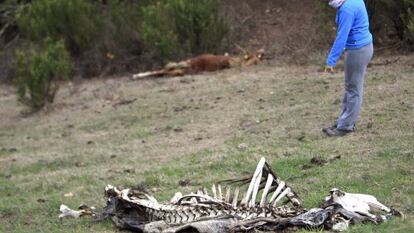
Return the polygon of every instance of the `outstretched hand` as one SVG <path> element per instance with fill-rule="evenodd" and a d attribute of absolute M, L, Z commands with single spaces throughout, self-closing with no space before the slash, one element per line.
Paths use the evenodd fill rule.
<path fill-rule="evenodd" d="M 335 73 L 335 71 L 334 67 L 330 66 L 325 66 L 324 72 L 327 73 Z"/>

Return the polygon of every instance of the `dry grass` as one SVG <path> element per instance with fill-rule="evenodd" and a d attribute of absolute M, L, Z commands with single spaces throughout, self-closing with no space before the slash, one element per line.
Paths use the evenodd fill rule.
<path fill-rule="evenodd" d="M 333 121 L 337 115 L 342 88 L 342 74 L 328 75 L 317 72 L 318 66 L 303 67 L 263 65 L 245 70 L 231 70 L 220 73 L 133 82 L 126 78 L 86 81 L 75 86 L 68 85 L 63 87 L 56 98 L 57 102 L 46 111 L 25 117 L 20 114 L 24 108 L 17 103 L 11 87 L 0 87 L 0 232 L 113 232 L 117 230 L 109 222 L 98 224 L 83 220 L 65 220 L 61 222 L 57 219 L 58 207 L 62 203 L 75 207 L 82 202 L 102 208 L 104 202 L 102 197 L 104 185 L 109 184 L 128 186 L 143 183 L 164 200 L 178 189 L 191 190 L 203 184 L 252 171 L 259 157 L 264 156 L 271 161 L 277 172 L 290 183 L 304 200 L 307 207 L 315 206 L 327 193 L 330 188 L 336 186 L 351 192 L 361 192 L 375 195 L 382 201 L 403 211 L 407 216 L 406 220 L 395 220 L 379 226 L 355 226 L 351 232 L 412 232 L 414 228 L 414 173 L 412 168 L 414 163 L 414 87 L 412 57 L 405 57 L 396 65 L 371 67 L 367 77 L 364 107 L 357 134 L 339 139 L 324 138 L 320 129 Z M 322 167 L 302 168 L 315 156 L 330 158 L 338 155 L 342 158 Z M 179 187 L 178 180 L 192 179 L 191 187 Z M 70 192 L 76 195 L 72 198 L 64 198 L 64 194 Z M 249 145 L 245 150 L 237 147 L 242 143 Z M 130 100 L 129 104 L 118 104 Z"/>

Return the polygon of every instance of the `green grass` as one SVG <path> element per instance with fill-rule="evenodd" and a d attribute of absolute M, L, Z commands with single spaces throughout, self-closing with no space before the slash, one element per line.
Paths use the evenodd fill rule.
<path fill-rule="evenodd" d="M 316 72 L 319 67 L 272 67 L 260 66 L 245 70 L 232 70 L 216 74 L 131 82 L 124 78 L 87 82 L 80 85 L 77 93 L 71 95 L 70 88 L 63 87 L 57 96 L 56 102 L 49 111 L 26 117 L 19 114 L 23 109 L 10 92 L 0 97 L 0 128 L 0 232 L 118 232 L 110 222 L 95 223 L 87 219 L 57 219 L 59 206 L 63 203 L 73 208 L 83 203 L 101 208 L 105 205 L 103 190 L 106 184 L 121 186 L 145 186 L 160 200 L 168 200 L 176 191 L 189 192 L 223 179 L 251 174 L 261 156 L 265 157 L 279 176 L 290 184 L 303 200 L 307 208 L 316 207 L 334 186 L 349 192 L 374 194 L 380 201 L 401 211 L 406 215 L 405 219 L 396 219 L 380 225 L 353 225 L 349 232 L 414 232 L 414 90 L 413 69 L 410 65 L 396 64 L 392 66 L 369 68 L 363 109 L 357 133 L 343 138 L 325 138 L 319 129 L 333 122 L 339 109 L 339 101 L 342 90 L 342 74 L 328 75 Z M 342 157 L 322 166 L 303 167 L 315 156 L 328 160 L 336 156 Z M 121 99 L 138 99 L 131 104 L 113 107 L 117 100 L 107 100 L 108 94 L 120 96 Z M 179 187 L 179 180 L 191 180 L 189 187 Z M 68 192 L 75 193 L 71 199 L 63 196 Z M 299 232 L 321 232 L 321 230 L 304 230 Z M 239 147 L 243 142 L 247 147 Z"/>

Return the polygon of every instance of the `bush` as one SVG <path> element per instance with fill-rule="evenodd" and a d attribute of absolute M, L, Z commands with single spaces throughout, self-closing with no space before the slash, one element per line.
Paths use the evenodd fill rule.
<path fill-rule="evenodd" d="M 81 0 L 36 0 L 24 6 L 19 13 L 17 20 L 18 25 L 21 31 L 31 39 L 37 41 L 41 41 L 45 38 L 50 38 L 54 40 L 59 40 L 63 39 L 72 53 L 77 54 L 83 49 L 90 47 L 94 41 L 96 33 L 97 21 L 93 19 L 97 14 L 96 10 L 89 1 Z"/>
<path fill-rule="evenodd" d="M 13 2 L 20 2 L 20 8 L 17 17 L 18 30 L 28 39 L 35 44 L 41 44 L 44 38 L 50 38 L 55 41 L 63 40 L 71 55 L 75 58 L 77 71 L 86 76 L 93 76 L 140 68 L 152 64 L 161 57 L 167 59 L 174 57 L 179 58 L 193 54 L 207 52 L 219 52 L 223 48 L 225 35 L 228 27 L 219 13 L 219 0 L 142 0 L 138 1 L 112 0 L 99 1 L 83 0 L 43 0 L 29 1 L 7 0 Z"/>
<path fill-rule="evenodd" d="M 151 47 L 155 48 L 163 58 L 169 58 L 176 55 L 182 56 L 190 54 L 196 54 L 206 52 L 216 52 L 222 49 L 224 45 L 224 40 L 225 36 L 228 31 L 228 26 L 223 17 L 219 15 L 219 0 L 200 0 L 196 1 L 188 0 L 161 0 L 154 4 L 143 8 L 142 32 L 145 43 Z"/>
<path fill-rule="evenodd" d="M 407 12 L 404 16 L 404 22 L 406 27 L 404 33 L 404 38 L 411 46 L 413 50 L 414 48 L 414 5 L 413 8 L 409 8 Z"/>
<path fill-rule="evenodd" d="M 106 35 L 107 39 L 109 37 L 112 42 L 114 47 L 124 49 L 131 50 L 135 49 L 139 40 L 139 24 L 141 20 L 141 6 L 143 5 L 142 0 L 139 3 L 120 0 L 108 0 L 108 10 L 106 18 L 108 22 L 104 25 L 109 28 L 110 35 Z"/>
<path fill-rule="evenodd" d="M 144 43 L 150 47 L 157 49 L 160 55 L 165 58 L 170 56 L 175 53 L 178 46 L 178 40 L 177 35 L 174 28 L 175 24 L 170 17 L 169 14 L 171 14 L 171 6 L 166 2 L 163 3 L 159 2 L 155 4 L 144 8 L 143 9 L 142 34 L 144 41 Z"/>
<path fill-rule="evenodd" d="M 18 11 L 19 7 L 19 5 L 16 0 L 7 0 L 0 4 L 0 48 L 2 48 L 4 44 L 5 44 L 15 38 L 17 34 L 16 15 Z"/>
<path fill-rule="evenodd" d="M 393 0 L 365 0 L 371 17 L 374 21 L 377 14 L 381 13 L 385 13 L 388 17 L 393 23 L 399 38 L 404 41 L 414 49 L 414 31 L 413 27 L 414 21 L 414 16 L 413 12 L 414 8 L 414 0 L 401 0 L 397 1 Z"/>
<path fill-rule="evenodd" d="M 58 89 L 58 81 L 67 79 L 71 71 L 72 66 L 71 65 L 69 55 L 62 41 L 56 42 L 51 42 L 51 40 L 47 40 L 44 51 L 38 51 L 33 49 L 28 53 L 24 53 L 20 51 L 17 54 L 17 64 L 18 76 L 16 84 L 17 86 L 17 93 L 19 101 L 35 110 L 41 109 L 45 104 L 53 102 L 56 93 Z"/>

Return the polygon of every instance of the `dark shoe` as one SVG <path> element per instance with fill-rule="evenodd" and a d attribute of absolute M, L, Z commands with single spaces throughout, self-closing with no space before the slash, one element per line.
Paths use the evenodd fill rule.
<path fill-rule="evenodd" d="M 352 130 L 346 130 L 335 128 L 334 129 L 328 128 L 324 128 L 323 131 L 328 137 L 341 137 L 353 132 L 355 132 Z"/>
<path fill-rule="evenodd" d="M 324 128 L 321 130 L 325 133 L 330 130 L 332 130 L 336 129 L 337 125 L 336 122 L 335 124 L 329 127 Z"/>

